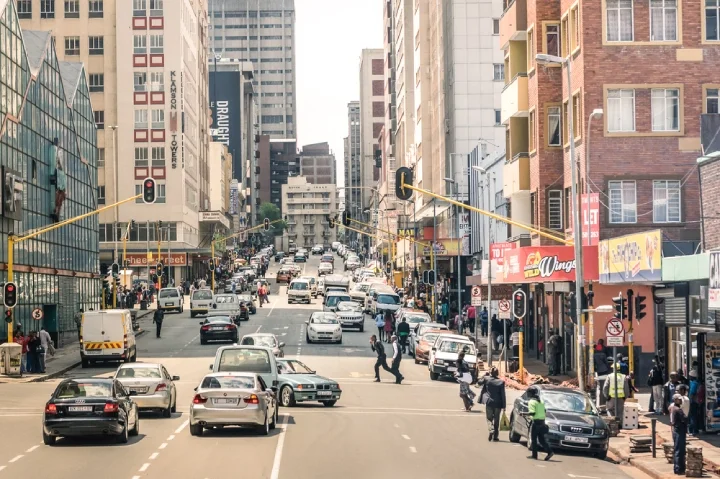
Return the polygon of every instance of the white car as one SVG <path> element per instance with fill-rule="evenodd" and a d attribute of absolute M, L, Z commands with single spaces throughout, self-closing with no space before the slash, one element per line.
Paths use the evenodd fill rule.
<path fill-rule="evenodd" d="M 307 326 L 306 337 L 306 342 L 308 343 L 324 341 L 342 344 L 342 328 L 335 313 L 323 312 L 314 312 L 308 321 L 305 322 Z"/>
<path fill-rule="evenodd" d="M 428 368 L 431 380 L 436 380 L 441 376 L 445 376 L 452 377 L 457 370 L 456 366 L 459 352 L 465 352 L 465 359 L 475 380 L 475 367 L 477 360 L 477 352 L 474 343 L 465 336 L 449 334 L 440 334 L 436 339 L 429 353 Z"/>
<path fill-rule="evenodd" d="M 158 306 L 162 309 L 166 311 L 174 310 L 182 314 L 184 310 L 183 303 L 183 297 L 175 287 L 168 288 L 161 288 L 158 295 Z"/>
<path fill-rule="evenodd" d="M 170 418 L 172 413 L 176 411 L 177 393 L 174 381 L 179 381 L 181 377 L 170 375 L 165 367 L 158 363 L 129 363 L 120 366 L 114 376 L 133 396 L 132 400 L 136 403 L 139 410 L 157 410 L 162 412 L 163 417 Z"/>
<path fill-rule="evenodd" d="M 307 302 L 309 305 L 311 302 L 312 294 L 311 290 L 311 286 L 309 281 L 305 279 L 296 279 L 291 282 L 288 288 L 288 304 L 295 302 Z"/>
<path fill-rule="evenodd" d="M 332 263 L 326 262 L 321 262 L 318 268 L 318 275 L 328 275 L 333 273 L 334 269 Z"/>
<path fill-rule="evenodd" d="M 192 292 L 190 300 L 191 318 L 193 318 L 199 314 L 207 314 L 210 309 L 211 309 L 213 301 L 213 292 L 209 289 L 199 289 Z"/>
<path fill-rule="evenodd" d="M 353 301 L 342 301 L 337 304 L 336 314 L 343 328 L 357 328 L 360 332 L 364 332 L 364 315 L 362 310 L 362 306 Z"/>
<path fill-rule="evenodd" d="M 299 279 L 308 281 L 310 285 L 311 296 L 316 299 L 318 294 L 317 285 L 317 278 L 313 276 L 301 276 Z"/>

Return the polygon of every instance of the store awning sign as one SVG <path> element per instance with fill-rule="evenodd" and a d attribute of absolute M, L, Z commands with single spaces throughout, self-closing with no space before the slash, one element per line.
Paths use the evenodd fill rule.
<path fill-rule="evenodd" d="M 600 283 L 606 284 L 636 282 L 657 282 L 662 280 L 662 234 L 660 230 L 649 231 L 649 232 L 633 234 L 601 241 L 599 245 L 599 260 Z"/>
<path fill-rule="evenodd" d="M 503 278 L 498 282 L 512 284 L 550 282 L 561 282 L 574 281 L 576 273 L 576 264 L 573 246 L 560 246 L 546 247 L 540 246 L 538 247 L 525 247 L 512 249 L 504 251 L 504 269 Z M 597 246 L 583 246 L 583 255 L 584 277 L 586 281 L 598 281 L 598 267 L 596 259 L 598 250 Z"/>

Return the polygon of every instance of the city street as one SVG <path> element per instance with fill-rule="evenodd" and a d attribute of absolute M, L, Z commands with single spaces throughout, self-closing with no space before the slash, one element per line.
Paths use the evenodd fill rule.
<path fill-rule="evenodd" d="M 374 328 L 367 317 L 365 333 L 345 331 L 342 345 L 305 344 L 305 323 L 311 311 L 321 309 L 322 296 L 309 305 L 287 305 L 284 286 L 278 290 L 274 285 L 275 262 L 267 275 L 273 285 L 270 302 L 241 326 L 241 334 L 270 331 L 285 342 L 285 357 L 298 358 L 320 374 L 338 380 L 344 393 L 334 408 L 313 404 L 280 409 L 281 426 L 264 438 L 253 431 L 230 428 L 208 431 L 201 437 L 192 437 L 188 430 L 187 412 L 194 388 L 208 370 L 218 344 L 199 345 L 199 318 L 190 319 L 189 314 L 167 314 L 161 340 L 149 332 L 138 339 L 138 361 L 161 361 L 172 375 L 180 375 L 178 410 L 169 420 L 151 414 L 142 416 L 139 436 L 130 439 L 127 445 L 117 445 L 112 439 L 60 440 L 55 447 L 42 446 L 41 423 L 43 405 L 61 378 L 42 383 L 0 384 L 0 477 L 34 477 L 50 473 L 54 479 L 66 479 L 97 474 L 107 479 L 160 478 L 169 477 L 208 479 L 229 477 L 310 479 L 339 478 L 399 478 L 481 477 L 506 478 L 531 477 L 539 479 L 576 478 L 594 479 L 644 477 L 636 471 L 585 456 L 558 454 L 549 462 L 528 461 L 525 445 L 510 444 L 504 432 L 499 443 L 488 443 L 484 413 L 478 405 L 472 413 L 463 412 L 457 385 L 450 381 L 431 382 L 425 366 L 415 365 L 407 355 L 400 368 L 407 380 L 401 385 L 395 385 L 389 374 L 382 372 L 383 383 L 372 383 L 374 356 L 367 343 Z M 64 377 L 108 376 L 115 370 L 114 366 L 71 370 Z M 304 269 L 309 274 L 315 274 L 319 260 L 312 256 Z M 519 393 L 508 389 L 509 404 Z M 338 259 L 335 270 L 343 269 Z"/>

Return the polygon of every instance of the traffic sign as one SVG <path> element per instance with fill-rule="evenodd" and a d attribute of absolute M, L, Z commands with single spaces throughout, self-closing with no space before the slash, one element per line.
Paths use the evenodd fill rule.
<path fill-rule="evenodd" d="M 473 286 L 471 292 L 471 305 L 476 306 L 481 306 L 482 304 L 482 292 L 480 286 Z"/>
<path fill-rule="evenodd" d="M 43 311 L 39 308 L 35 308 L 32 312 L 31 315 L 33 319 L 39 321 L 43 319 L 44 315 Z"/>
<path fill-rule="evenodd" d="M 616 319 L 612 319 L 608 321 L 606 328 L 607 336 L 617 336 L 621 337 L 624 333 L 624 326 L 622 321 Z"/>
<path fill-rule="evenodd" d="M 500 319 L 511 319 L 510 309 L 511 307 L 510 301 L 506 299 L 503 299 L 498 302 L 498 308 L 499 312 L 498 317 Z"/>

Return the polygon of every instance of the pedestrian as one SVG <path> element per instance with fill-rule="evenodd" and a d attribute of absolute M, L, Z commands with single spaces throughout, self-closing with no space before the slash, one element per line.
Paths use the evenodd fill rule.
<path fill-rule="evenodd" d="M 84 312 L 83 308 L 81 307 L 77 313 L 75 313 L 74 317 L 74 321 L 76 325 L 78 334 L 78 339 L 80 342 L 81 338 L 81 330 L 82 320 Z"/>
<path fill-rule="evenodd" d="M 698 424 L 701 418 L 700 415 L 705 402 L 705 389 L 703 384 L 699 381 L 697 369 L 693 369 L 689 374 L 690 383 L 689 390 L 690 405 L 689 424 L 689 433 L 696 436 L 699 432 Z"/>
<path fill-rule="evenodd" d="M 401 321 L 397 326 L 397 330 L 402 351 L 403 354 L 406 353 L 410 331 L 410 325 L 406 322 L 406 318 L 404 316 Z"/>
<path fill-rule="evenodd" d="M 682 368 L 678 368 L 677 373 L 677 379 L 680 384 L 682 384 L 689 385 L 689 381 L 686 376 L 685 376 Z"/>
<path fill-rule="evenodd" d="M 456 371 L 454 375 L 457 379 L 460 385 L 460 390 L 459 395 L 463 401 L 465 411 L 470 412 L 473 406 L 473 402 L 476 394 L 470 389 L 470 385 L 472 382 L 472 375 L 468 364 L 465 360 L 465 352 L 463 351 L 458 354 L 458 359 L 456 363 Z"/>
<path fill-rule="evenodd" d="M 689 420 L 691 406 L 690 402 L 690 398 L 688 396 L 689 391 L 689 387 L 684 384 L 680 384 L 676 389 L 676 394 L 680 394 L 682 402 L 681 407 L 685 415 Z"/>
<path fill-rule="evenodd" d="M 550 329 L 550 336 L 548 340 L 549 376 L 560 375 L 562 372 L 561 364 L 562 360 L 562 339 L 559 335 L 557 329 Z"/>
<path fill-rule="evenodd" d="M 604 340 L 602 338 L 598 340 L 598 342 L 593 349 L 593 363 L 595 367 L 595 371 L 598 377 L 604 376 L 610 373 L 610 368 L 608 362 L 606 351 L 604 344 Z"/>
<path fill-rule="evenodd" d="M 676 389 L 679 384 L 677 373 L 671 372 L 669 377 L 669 381 L 663 386 L 663 394 L 662 411 L 665 415 L 669 413 L 669 408 L 673 403 L 673 398 L 676 393 Z"/>
<path fill-rule="evenodd" d="M 396 384 L 400 384 L 404 378 L 399 369 L 400 363 L 402 359 L 402 354 L 398 340 L 397 336 L 393 333 L 391 340 L 393 351 L 392 361 L 390 369 L 391 369 L 391 373 L 395 375 L 396 379 Z"/>
<path fill-rule="evenodd" d="M 27 339 L 24 335 L 20 327 L 16 326 L 14 333 L 14 342 L 22 347 L 21 354 L 21 373 L 27 372 Z"/>
<path fill-rule="evenodd" d="M 496 367 L 491 367 L 489 375 L 479 381 L 482 385 L 480 396 L 480 402 L 485 405 L 488 430 L 488 441 L 493 441 L 498 442 L 500 420 L 502 413 L 506 406 L 505 382 L 498 378 L 499 372 Z"/>
<path fill-rule="evenodd" d="M 528 416 L 532 422 L 530 428 L 531 454 L 530 458 L 534 459 L 538 459 L 538 450 L 540 445 L 546 453 L 545 461 L 549 461 L 554 454 L 547 441 L 546 436 L 549 429 L 545 422 L 546 414 L 544 403 L 540 400 L 538 388 L 533 385 L 527 389 L 527 394 L 530 399 L 528 403 L 528 408 L 526 413 L 520 413 Z"/>
<path fill-rule="evenodd" d="M 31 331 L 28 338 L 28 350 L 27 354 L 28 360 L 28 372 L 33 373 L 41 373 L 40 354 L 42 351 L 42 345 L 40 339 L 35 331 Z"/>
<path fill-rule="evenodd" d="M 53 341 L 50 335 L 47 331 L 45 326 L 43 325 L 39 333 L 39 337 L 43 351 L 40 355 L 40 369 L 43 374 L 46 368 L 46 363 L 48 352 L 52 356 L 54 353 L 54 346 Z"/>
<path fill-rule="evenodd" d="M 153 321 L 156 325 L 156 337 L 159 338 L 161 337 L 161 331 L 162 325 L 164 318 L 164 312 L 161 308 L 157 308 L 153 316 Z"/>
<path fill-rule="evenodd" d="M 614 370 L 612 374 L 608 375 L 603 386 L 603 393 L 607 403 L 607 409 L 608 415 L 613 416 L 617 418 L 621 418 L 623 414 L 625 400 L 628 396 L 629 392 L 629 388 L 627 376 L 621 372 L 621 365 L 617 363 L 612 366 Z M 622 421 L 619 421 L 619 427 L 622 428 Z M 616 398 L 617 400 L 617 410 L 616 407 Z"/>
<path fill-rule="evenodd" d="M 447 300 L 446 298 L 442 301 L 441 306 L 441 323 L 446 324 L 448 320 L 449 310 L 449 305 Z"/>
<path fill-rule="evenodd" d="M 620 372 L 625 375 L 629 375 L 629 366 L 628 364 L 625 360 L 622 353 L 618 353 L 615 358 L 616 364 L 620 365 Z"/>
<path fill-rule="evenodd" d="M 490 324 L 490 330 L 492 342 L 492 347 L 493 351 L 497 351 L 498 343 L 497 338 L 502 335 L 502 323 L 500 322 L 495 314 L 493 314 Z"/>
<path fill-rule="evenodd" d="M 488 333 L 488 311 L 487 307 L 484 307 L 482 313 L 481 311 L 480 319 L 480 323 L 481 333 L 482 337 L 486 337 Z"/>
<path fill-rule="evenodd" d="M 379 370 L 381 366 L 385 371 L 393 373 L 388 366 L 386 360 L 386 355 L 382 341 L 378 339 L 374 334 L 370 337 L 371 350 L 377 354 L 377 358 L 376 362 L 374 366 L 375 374 L 375 382 L 381 382 L 379 374 Z"/>
<path fill-rule="evenodd" d="M 469 305 L 467 309 L 467 316 L 468 326 L 471 334 L 475 334 L 476 320 L 476 310 L 475 306 L 471 305 Z"/>
<path fill-rule="evenodd" d="M 382 312 L 378 312 L 375 317 L 375 323 L 378 329 L 378 337 L 381 343 L 383 341 L 384 335 L 384 329 L 385 323 L 384 316 Z"/>
<path fill-rule="evenodd" d="M 675 394 L 672 399 L 673 403 L 669 408 L 670 421 L 674 446 L 673 459 L 673 467 L 675 475 L 685 475 L 686 461 L 686 447 L 688 419 L 682 409 L 682 396 L 679 394 Z"/>
<path fill-rule="evenodd" d="M 384 326 L 385 338 L 387 343 L 391 343 L 391 339 L 393 331 L 393 321 L 392 314 L 388 311 L 384 311 Z"/>

